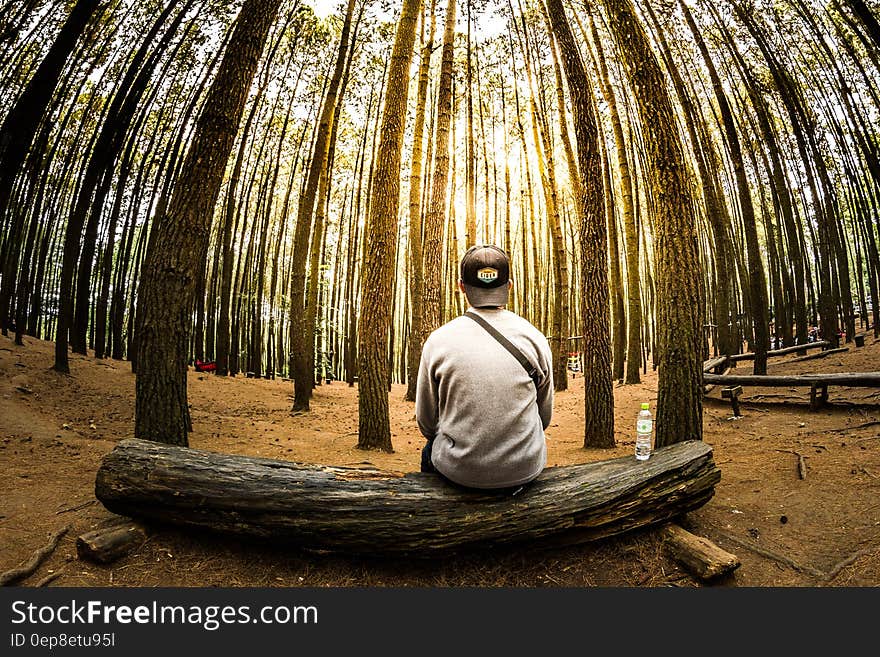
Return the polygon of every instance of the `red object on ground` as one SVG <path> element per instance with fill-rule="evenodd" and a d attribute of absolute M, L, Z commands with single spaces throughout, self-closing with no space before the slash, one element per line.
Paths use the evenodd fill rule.
<path fill-rule="evenodd" d="M 207 362 L 196 360 L 194 365 L 197 372 L 212 372 L 216 371 L 216 363 L 212 361 L 207 361 Z"/>

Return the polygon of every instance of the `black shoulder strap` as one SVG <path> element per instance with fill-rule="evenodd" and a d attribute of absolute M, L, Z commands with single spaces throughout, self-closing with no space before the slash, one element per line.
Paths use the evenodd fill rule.
<path fill-rule="evenodd" d="M 468 311 L 463 314 L 468 317 L 481 326 L 507 350 L 523 367 L 537 388 L 539 384 L 539 371 L 518 348 L 499 332 L 488 322 L 483 318 L 475 313 Z"/>

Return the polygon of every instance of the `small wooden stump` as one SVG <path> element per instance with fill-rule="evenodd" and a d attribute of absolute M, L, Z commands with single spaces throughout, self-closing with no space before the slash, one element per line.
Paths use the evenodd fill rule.
<path fill-rule="evenodd" d="M 105 564 L 116 560 L 126 554 L 146 539 L 146 533 L 140 524 L 134 522 L 127 518 L 121 518 L 118 522 L 83 534 L 76 539 L 77 554 L 80 559 Z"/>
<path fill-rule="evenodd" d="M 865 336 L 863 335 L 856 335 L 858 336 L 854 336 L 855 346 L 858 347 L 863 347 L 865 343 Z"/>
<path fill-rule="evenodd" d="M 741 417 L 739 402 L 739 397 L 741 394 L 743 389 L 741 385 L 734 386 L 729 386 L 722 389 L 721 393 L 723 399 L 728 399 L 731 401 L 734 417 Z"/>
<path fill-rule="evenodd" d="M 714 544 L 706 538 L 694 535 L 676 524 L 669 524 L 662 531 L 666 546 L 674 557 L 692 574 L 704 581 L 709 581 L 730 573 L 742 564 L 737 556 L 727 552 Z"/>

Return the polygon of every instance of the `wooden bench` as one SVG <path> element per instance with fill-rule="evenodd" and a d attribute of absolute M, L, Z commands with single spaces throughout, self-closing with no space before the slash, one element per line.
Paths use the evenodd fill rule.
<path fill-rule="evenodd" d="M 875 372 L 806 374 L 798 375 L 721 375 L 707 373 L 703 374 L 704 384 L 710 384 L 730 386 L 783 387 L 810 387 L 810 410 L 816 410 L 828 401 L 828 386 L 863 387 L 871 387 L 880 388 L 880 372 Z"/>
<path fill-rule="evenodd" d="M 800 355 L 806 354 L 807 350 L 819 348 L 825 349 L 832 345 L 829 341 L 821 340 L 819 341 L 795 345 L 767 351 L 767 358 L 786 355 L 792 353 L 796 353 Z M 746 360 L 755 360 L 755 352 L 747 352 L 745 353 L 730 355 L 730 362 L 736 362 Z"/>
<path fill-rule="evenodd" d="M 702 369 L 704 373 L 725 374 L 733 367 L 735 367 L 735 363 L 731 362 L 729 355 L 722 355 L 722 356 L 711 358 L 703 362 Z M 715 386 L 713 385 L 703 385 L 703 393 L 707 394 L 711 393 Z"/>
<path fill-rule="evenodd" d="M 722 374 L 731 357 L 725 355 L 709 359 L 703 362 L 703 372 L 711 372 L 715 374 Z"/>

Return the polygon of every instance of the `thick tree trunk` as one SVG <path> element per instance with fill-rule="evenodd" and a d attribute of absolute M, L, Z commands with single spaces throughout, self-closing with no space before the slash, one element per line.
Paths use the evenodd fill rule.
<path fill-rule="evenodd" d="M 598 130 L 588 78 L 562 4 L 561 0 L 548 0 L 548 11 L 553 29 L 559 45 L 571 97 L 583 194 L 576 202 L 580 223 L 581 265 L 581 313 L 583 328 L 584 377 L 587 382 L 584 398 L 585 412 L 585 447 L 611 447 L 615 446 L 614 431 L 614 403 L 612 383 L 607 241 L 608 237 L 604 207 L 602 174 L 598 148 Z"/>
<path fill-rule="evenodd" d="M 247 0 L 238 16 L 223 61 L 211 87 L 166 211 L 157 218 L 141 277 L 138 320 L 135 436 L 170 444 L 187 445 L 191 423 L 187 402 L 187 364 L 196 278 L 206 257 L 211 219 L 222 179 L 266 37 L 278 11 L 280 0 Z"/>
<path fill-rule="evenodd" d="M 358 319 L 359 419 L 358 448 L 393 451 L 390 429 L 388 395 L 390 374 L 388 362 L 389 328 L 392 318 L 393 284 L 397 261 L 396 254 L 401 160 L 409 85 L 409 73 L 421 0 L 405 0 L 399 19 L 387 77 L 387 91 L 381 125 L 370 207 L 365 228 L 366 252 L 361 281 L 363 295 Z"/>
<path fill-rule="evenodd" d="M 671 57 L 670 49 L 663 30 L 650 5 L 645 5 L 646 13 L 653 23 L 655 36 L 678 98 L 685 115 L 685 121 L 702 185 L 705 213 L 712 232 L 713 246 L 714 283 L 713 316 L 717 334 L 717 347 L 720 353 L 729 354 L 738 352 L 741 348 L 734 335 L 731 296 L 735 287 L 735 270 L 731 261 L 731 247 L 729 234 L 731 221 L 721 190 L 718 173 L 719 164 L 714 145 L 709 136 L 705 121 L 686 90 L 683 78 Z"/>
<path fill-rule="evenodd" d="M 315 465 L 216 453 L 129 439 L 120 442 L 104 459 L 96 477 L 96 496 L 111 512 L 183 526 L 292 542 L 307 549 L 355 554 L 432 556 L 440 552 L 543 540 L 566 544 L 585 542 L 668 521 L 704 505 L 712 497 L 720 476 L 709 445 L 695 440 L 657 449 L 648 461 L 638 462 L 632 457 L 548 469 L 513 497 L 510 490 L 485 492 L 459 488 L 432 474 L 415 473 L 402 475 L 374 470 Z"/>
<path fill-rule="evenodd" d="M 604 0 L 611 28 L 621 50 L 631 87 L 635 95 L 642 121 L 653 195 L 656 205 L 654 224 L 656 259 L 658 365 L 659 373 L 655 445 L 662 446 L 683 440 L 702 439 L 702 374 L 701 365 L 703 318 L 703 291 L 697 247 L 697 236 L 691 185 L 687 177 L 682 144 L 678 135 L 674 111 L 666 86 L 665 78 L 630 0 Z"/>

